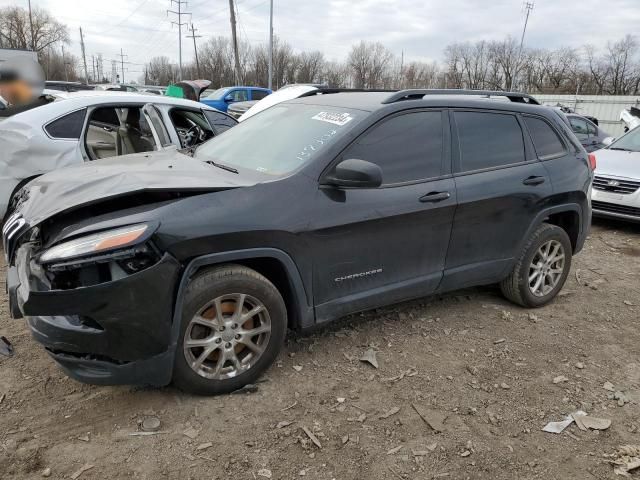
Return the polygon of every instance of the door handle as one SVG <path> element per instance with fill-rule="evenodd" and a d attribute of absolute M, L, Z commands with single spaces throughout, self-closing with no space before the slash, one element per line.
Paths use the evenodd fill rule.
<path fill-rule="evenodd" d="M 545 178 L 541 176 L 531 176 L 522 181 L 524 185 L 533 186 L 539 185 L 544 183 L 545 182 Z"/>
<path fill-rule="evenodd" d="M 451 196 L 449 192 L 431 192 L 423 196 L 418 200 L 423 203 L 433 203 L 443 201 L 449 199 Z"/>

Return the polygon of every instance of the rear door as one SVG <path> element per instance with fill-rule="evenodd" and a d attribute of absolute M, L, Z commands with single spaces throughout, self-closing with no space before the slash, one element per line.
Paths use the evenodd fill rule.
<path fill-rule="evenodd" d="M 445 268 L 444 288 L 456 288 L 467 285 L 497 281 L 517 253 L 520 243 L 546 198 L 551 194 L 552 188 L 544 166 L 537 159 L 529 136 L 525 134 L 521 120 L 515 114 L 490 111 L 468 110 L 457 110 L 453 113 L 454 149 L 454 167 L 458 201 Z"/>
<path fill-rule="evenodd" d="M 382 170 L 383 184 L 380 188 L 320 189 L 317 194 L 313 214 L 314 227 L 308 236 L 314 253 L 314 300 L 317 320 L 322 321 L 351 312 L 426 294 L 436 289 L 441 279 L 456 202 L 455 186 L 450 171 L 448 116 L 444 111 L 426 110 L 400 114 L 385 118 L 366 131 L 347 148 L 336 161 L 357 158 L 377 164 Z"/>

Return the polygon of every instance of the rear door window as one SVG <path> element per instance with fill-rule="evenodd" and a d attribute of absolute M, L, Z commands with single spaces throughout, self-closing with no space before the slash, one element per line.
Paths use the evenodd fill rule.
<path fill-rule="evenodd" d="M 366 132 L 353 144 L 349 148 L 342 157 L 346 159 L 354 158 L 368 161 L 377 164 L 382 170 L 383 185 L 409 182 L 436 177 L 442 175 L 442 163 L 444 142 L 442 112 L 438 111 L 422 111 L 398 115 L 382 122 Z"/>
<path fill-rule="evenodd" d="M 460 151 L 460 171 L 464 172 L 498 167 L 525 162 L 525 150 L 522 130 L 516 117 L 511 114 L 459 111 L 454 113 L 457 127 Z"/>
<path fill-rule="evenodd" d="M 532 117 L 524 117 L 524 121 L 530 134 L 536 151 L 539 158 L 543 159 L 564 154 L 566 150 L 563 143 L 557 134 L 548 123 L 541 119 Z"/>
<path fill-rule="evenodd" d="M 253 90 L 252 93 L 252 100 L 260 100 L 268 96 L 268 92 L 260 90 Z"/>
<path fill-rule="evenodd" d="M 81 109 L 61 117 L 46 125 L 44 128 L 47 134 L 51 137 L 57 139 L 79 139 L 82 133 L 82 129 L 86 113 L 86 109 Z"/>

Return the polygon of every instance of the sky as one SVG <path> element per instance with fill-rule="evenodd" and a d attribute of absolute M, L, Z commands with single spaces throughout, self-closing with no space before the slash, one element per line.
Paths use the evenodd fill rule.
<path fill-rule="evenodd" d="M 524 3 L 519 0 L 352 0 L 274 0 L 274 33 L 291 44 L 295 51 L 322 50 L 328 60 L 344 60 L 352 45 L 362 40 L 380 41 L 397 55 L 404 53 L 406 60 L 440 60 L 445 46 L 453 42 L 501 39 L 508 35 L 520 39 L 525 17 Z M 44 8 L 69 27 L 72 42 L 69 48 L 74 54 L 80 55 L 79 26 L 83 29 L 87 56 L 102 53 L 107 71 L 111 60 L 123 51 L 132 77 L 139 77 L 144 63 L 154 56 L 164 55 L 178 61 L 178 28 L 170 22 L 176 15 L 167 14 L 168 9 L 177 10 L 177 4 L 165 0 L 33 0 L 31 5 Z M 640 23 L 640 0 L 536 0 L 530 17 L 524 45 L 541 48 L 551 48 L 563 45 L 578 47 L 588 43 L 598 46 L 638 31 Z M 189 0 L 181 9 L 193 14 L 182 21 L 194 24 L 199 43 L 220 35 L 230 36 L 229 0 Z M 269 0 L 237 0 L 239 38 L 254 45 L 268 42 Z M 193 42 L 183 30 L 183 59 L 185 63 L 193 59 Z M 18 5 L 27 6 L 27 0 L 0 0 L 0 7 Z"/>

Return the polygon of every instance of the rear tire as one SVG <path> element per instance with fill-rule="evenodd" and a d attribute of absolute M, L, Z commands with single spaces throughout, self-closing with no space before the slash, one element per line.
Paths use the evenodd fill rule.
<path fill-rule="evenodd" d="M 202 271 L 192 279 L 186 291 L 181 319 L 181 329 L 175 357 L 173 381 L 178 388 L 193 393 L 205 395 L 228 393 L 255 382 L 274 361 L 283 345 L 287 326 L 287 311 L 282 297 L 274 285 L 266 278 L 252 269 L 238 265 L 225 265 Z"/>
<path fill-rule="evenodd" d="M 572 255 L 572 246 L 566 231 L 557 226 L 545 223 L 538 227 L 526 244 L 516 262 L 511 273 L 500 284 L 503 295 L 509 300 L 524 307 L 537 308 L 545 305 L 554 299 L 565 283 L 571 267 Z"/>

